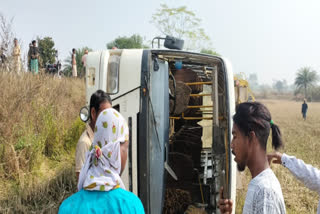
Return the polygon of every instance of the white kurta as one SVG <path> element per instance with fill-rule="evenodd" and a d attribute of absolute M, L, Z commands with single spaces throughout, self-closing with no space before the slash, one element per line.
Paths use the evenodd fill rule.
<path fill-rule="evenodd" d="M 21 54 L 20 51 L 20 46 L 18 45 L 13 48 L 13 53 L 12 53 L 14 61 L 14 71 L 18 73 L 20 72 L 21 65 L 20 54 Z"/>
<path fill-rule="evenodd" d="M 308 164 L 306 164 L 301 160 L 296 158 L 296 157 L 283 154 L 281 160 L 283 165 L 287 168 L 288 168 L 291 173 L 307 187 L 311 190 L 316 191 L 320 196 L 320 170 Z M 318 204 L 317 214 L 320 214 L 320 200 Z"/>

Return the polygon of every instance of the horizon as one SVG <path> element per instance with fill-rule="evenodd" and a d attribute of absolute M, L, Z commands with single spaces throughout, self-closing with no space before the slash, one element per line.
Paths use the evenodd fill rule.
<path fill-rule="evenodd" d="M 106 44 L 120 36 L 130 36 L 137 33 L 149 41 L 154 37 L 161 35 L 154 25 L 150 23 L 152 15 L 160 5 L 160 3 L 165 3 L 170 7 L 187 6 L 187 10 L 192 10 L 202 21 L 202 26 L 211 39 L 214 50 L 231 61 L 234 74 L 245 73 L 248 78 L 250 74 L 257 74 L 259 84 L 273 84 L 275 80 L 287 80 L 288 85 L 293 84 L 296 72 L 302 67 L 309 66 L 319 74 L 320 68 L 320 60 L 317 52 L 320 48 L 318 40 L 320 36 L 320 13 L 320 2 L 313 0 L 304 3 L 297 0 L 291 1 L 287 0 L 279 2 L 275 0 L 260 2 L 249 0 L 239 2 L 235 0 L 223 1 L 225 2 L 204 0 L 199 3 L 190 0 L 162 1 L 152 1 L 140 0 L 133 2 L 128 1 L 110 2 L 103 2 L 96 0 L 90 2 L 73 0 L 66 2 L 58 0 L 53 4 L 47 4 L 39 0 L 33 0 L 32 3 L 13 0 L 2 4 L 1 13 L 8 19 L 13 18 L 13 30 L 17 38 L 22 41 L 23 54 L 26 54 L 29 42 L 37 37 L 52 37 L 62 63 L 68 56 L 72 48 L 81 48 L 86 46 L 95 50 L 106 49 Z"/>

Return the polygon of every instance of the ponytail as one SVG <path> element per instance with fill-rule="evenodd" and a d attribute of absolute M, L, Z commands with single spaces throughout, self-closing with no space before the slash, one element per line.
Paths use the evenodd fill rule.
<path fill-rule="evenodd" d="M 271 122 L 272 136 L 272 147 L 276 150 L 280 149 L 279 148 L 283 147 L 283 142 L 281 136 L 281 132 L 278 126 L 272 123 Z"/>

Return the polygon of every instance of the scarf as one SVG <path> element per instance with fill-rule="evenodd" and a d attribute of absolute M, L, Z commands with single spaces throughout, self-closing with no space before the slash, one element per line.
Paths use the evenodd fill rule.
<path fill-rule="evenodd" d="M 101 112 L 98 117 L 94 131 L 94 139 L 91 147 L 86 154 L 86 160 L 84 165 L 81 170 L 79 177 L 78 188 L 79 192 L 82 189 L 93 191 L 93 190 L 104 191 L 109 191 L 118 188 L 126 189 L 120 177 L 121 165 L 120 144 L 123 143 L 129 139 L 129 130 L 126 121 L 120 113 L 114 109 L 108 108 Z"/>

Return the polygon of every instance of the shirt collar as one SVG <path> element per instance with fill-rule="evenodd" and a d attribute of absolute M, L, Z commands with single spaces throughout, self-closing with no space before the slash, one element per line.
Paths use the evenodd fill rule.
<path fill-rule="evenodd" d="M 86 130 L 87 134 L 91 141 L 95 140 L 94 139 L 94 134 L 92 129 L 88 123 L 86 126 Z"/>

